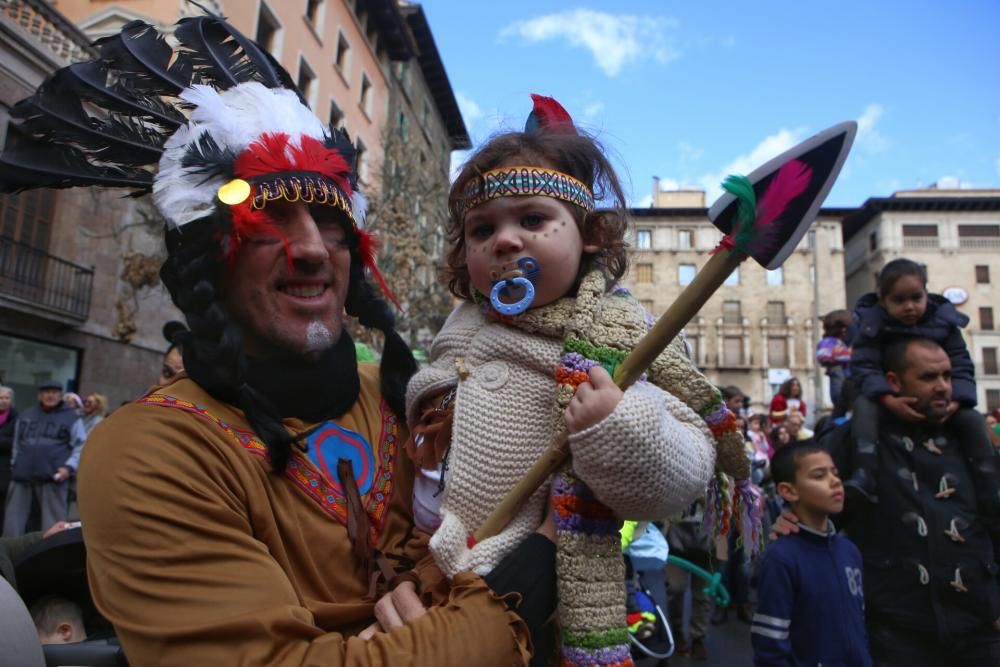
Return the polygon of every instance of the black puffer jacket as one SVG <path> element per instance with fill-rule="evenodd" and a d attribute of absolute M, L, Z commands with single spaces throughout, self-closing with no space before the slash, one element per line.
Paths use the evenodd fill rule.
<path fill-rule="evenodd" d="M 969 319 L 941 295 L 929 294 L 926 313 L 915 325 L 907 326 L 892 318 L 880 304 L 876 293 L 869 293 L 859 299 L 854 310 L 856 333 L 852 341 L 851 374 L 861 394 L 873 398 L 893 392 L 885 380 L 882 362 L 884 346 L 901 337 L 924 337 L 938 342 L 950 356 L 952 367 L 952 397 L 965 407 L 974 407 L 977 401 L 974 377 L 975 369 L 960 330 L 968 324 Z"/>
<path fill-rule="evenodd" d="M 866 613 L 870 621 L 925 635 L 949 643 L 968 635 L 988 631 L 1000 615 L 1000 579 L 991 537 L 996 537 L 1000 508 L 996 503 L 978 511 L 973 477 L 993 486 L 988 494 L 996 499 L 1000 482 L 994 460 L 992 471 L 974 473 L 960 449 L 953 429 L 947 425 L 927 426 L 900 422 L 881 408 L 878 431 L 877 505 L 851 497 L 836 523 L 858 547 L 863 557 Z M 822 441 L 830 448 L 842 479 L 854 472 L 851 427 L 849 422 L 830 432 Z"/>

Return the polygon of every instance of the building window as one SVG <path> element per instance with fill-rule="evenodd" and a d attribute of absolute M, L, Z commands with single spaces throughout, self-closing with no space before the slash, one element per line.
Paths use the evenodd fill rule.
<path fill-rule="evenodd" d="M 723 317 L 723 323 L 727 325 L 738 325 L 742 324 L 741 307 L 740 301 L 732 300 L 723 301 L 722 313 Z"/>
<path fill-rule="evenodd" d="M 297 85 L 305 100 L 311 104 L 316 76 L 312 69 L 304 59 L 300 57 L 299 64 L 299 69 Z"/>
<path fill-rule="evenodd" d="M 869 251 L 872 252 L 876 251 L 878 248 L 878 235 L 877 231 L 872 231 L 869 235 Z"/>
<path fill-rule="evenodd" d="M 987 411 L 991 412 L 1000 409 L 1000 389 L 986 389 L 986 395 Z"/>
<path fill-rule="evenodd" d="M 980 224 L 958 224 L 959 245 L 961 248 L 978 249 L 991 249 L 1000 248 L 1000 225 Z"/>
<path fill-rule="evenodd" d="M 766 315 L 768 323 L 773 325 L 780 324 L 785 324 L 785 303 L 782 301 L 768 301 L 766 308 Z"/>
<path fill-rule="evenodd" d="M 723 284 L 729 286 L 738 286 L 740 283 L 740 274 L 738 266 L 725 280 Z"/>
<path fill-rule="evenodd" d="M 32 341 L 14 336 L 0 334 L 0 369 L 5 369 L 3 373 L 3 384 L 13 389 L 16 408 L 25 409 L 34 404 L 37 388 L 41 381 L 52 380 L 62 383 L 67 390 L 76 390 L 80 351 L 70 348 Z"/>
<path fill-rule="evenodd" d="M 976 265 L 975 270 L 976 284 L 990 284 L 989 266 L 987 265 Z"/>
<path fill-rule="evenodd" d="M 372 85 L 367 75 L 363 73 L 362 75 L 361 84 L 360 105 L 365 114 L 370 117 L 371 115 L 371 109 Z"/>
<path fill-rule="evenodd" d="M 697 272 L 695 264 L 680 264 L 678 267 L 678 283 L 683 286 L 688 285 L 693 281 Z"/>
<path fill-rule="evenodd" d="M 55 208 L 55 192 L 50 189 L 38 189 L 16 194 L 0 195 L 0 235 L 26 244 L 34 248 L 44 250 L 48 248 Z"/>
<path fill-rule="evenodd" d="M 993 330 L 994 326 L 993 311 L 992 307 L 980 307 L 979 309 L 980 329 L 985 330 Z"/>
<path fill-rule="evenodd" d="M 367 182 L 369 169 L 368 162 L 368 148 L 360 137 L 356 141 L 356 169 L 359 179 L 363 182 Z"/>
<path fill-rule="evenodd" d="M 903 244 L 904 248 L 934 248 L 938 247 L 938 226 L 927 224 L 902 224 Z"/>
<path fill-rule="evenodd" d="M 306 19 L 314 26 L 318 26 L 318 20 L 320 16 L 320 10 L 324 0 L 307 0 Z"/>
<path fill-rule="evenodd" d="M 335 63 L 336 68 L 347 81 L 348 78 L 348 70 L 350 54 L 350 47 L 343 33 L 338 31 L 338 36 Z"/>
<path fill-rule="evenodd" d="M 641 229 L 636 231 L 636 247 L 640 250 L 649 250 L 652 246 L 652 231 L 647 229 Z"/>
<path fill-rule="evenodd" d="M 768 365 L 772 368 L 786 368 L 788 365 L 788 342 L 786 337 L 768 337 L 767 341 L 768 357 Z"/>
<path fill-rule="evenodd" d="M 409 123 L 405 111 L 401 110 L 400 109 L 398 117 L 399 137 L 403 143 L 407 143 L 409 138 Z"/>
<path fill-rule="evenodd" d="M 700 336 L 686 336 L 686 340 L 690 354 L 692 360 L 696 365 L 700 363 Z"/>
<path fill-rule="evenodd" d="M 778 286 L 783 285 L 783 267 L 778 267 L 777 269 L 766 271 L 766 284 L 769 286 Z"/>
<path fill-rule="evenodd" d="M 330 99 L 329 118 L 329 125 L 334 128 L 343 126 L 344 119 L 345 117 L 343 112 L 340 107 L 336 104 L 335 100 Z"/>
<path fill-rule="evenodd" d="M 678 250 L 690 250 L 693 246 L 693 230 L 689 229 L 680 229 L 678 232 Z"/>
<path fill-rule="evenodd" d="M 644 299 L 639 301 L 644 310 L 649 313 L 653 313 L 654 307 L 654 301 L 650 299 Z"/>
<path fill-rule="evenodd" d="M 982 365 L 984 375 L 997 375 L 1000 371 L 998 371 L 998 367 L 997 348 L 993 347 L 982 347 L 983 362 Z"/>
<path fill-rule="evenodd" d="M 726 336 L 723 340 L 723 366 L 740 366 L 744 364 L 743 357 L 743 338 L 734 336 Z"/>
<path fill-rule="evenodd" d="M 280 26 L 276 18 L 265 4 L 261 3 L 258 15 L 258 22 L 255 41 L 265 50 L 274 55 L 277 47 L 277 38 Z"/>
<path fill-rule="evenodd" d="M 653 265 L 650 263 L 641 263 L 636 265 L 637 276 L 637 283 L 653 283 Z"/>

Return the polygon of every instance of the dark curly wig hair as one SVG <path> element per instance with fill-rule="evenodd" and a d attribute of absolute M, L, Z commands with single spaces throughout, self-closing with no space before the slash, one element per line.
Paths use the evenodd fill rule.
<path fill-rule="evenodd" d="M 210 395 L 239 407 L 256 433 L 266 443 L 273 471 L 278 474 L 283 472 L 289 460 L 292 445 L 302 436 L 292 436 L 281 423 L 283 416 L 272 402 L 249 383 L 247 359 L 243 351 L 241 326 L 230 319 L 223 306 L 223 279 L 231 223 L 228 213 L 218 211 L 213 215 L 184 226 L 183 231 L 169 230 L 166 234 L 168 255 L 160 274 L 175 304 L 185 315 L 190 331 L 178 333 L 175 341 L 182 347 L 186 372 Z M 405 413 L 405 391 L 408 380 L 416 370 L 416 364 L 410 350 L 394 328 L 395 318 L 389 307 L 365 277 L 358 250 L 358 237 L 348 229 L 351 257 L 349 284 L 345 305 L 347 314 L 357 317 L 362 325 L 380 330 L 384 335 L 384 346 L 380 368 L 382 396 L 400 419 Z"/>
<path fill-rule="evenodd" d="M 593 244 L 602 248 L 597 254 L 586 256 L 580 267 L 576 283 L 593 268 L 601 267 L 611 283 L 619 280 L 628 269 L 627 246 L 624 240 L 627 224 L 625 198 L 618 178 L 598 142 L 587 134 L 506 132 L 493 137 L 466 162 L 451 188 L 449 196 L 449 220 L 447 234 L 450 245 L 443 270 L 443 277 L 450 291 L 459 298 L 471 299 L 474 291 L 466 264 L 463 214 L 466 188 L 475 179 L 481 179 L 484 172 L 512 163 L 543 166 L 564 172 L 586 184 L 591 190 L 596 201 L 610 203 L 610 207 L 588 212 L 572 204 L 568 204 L 585 244 Z"/>

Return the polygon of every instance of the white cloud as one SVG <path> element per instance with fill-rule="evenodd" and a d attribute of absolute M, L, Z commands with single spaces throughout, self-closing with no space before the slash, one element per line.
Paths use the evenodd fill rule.
<path fill-rule="evenodd" d="M 472 151 L 468 150 L 465 150 L 463 151 L 452 151 L 450 158 L 450 182 L 454 182 L 460 172 L 462 167 Z"/>
<path fill-rule="evenodd" d="M 456 91 L 455 96 L 461 113 L 468 127 L 470 127 L 478 120 L 483 117 L 484 113 L 477 103 L 472 99 L 464 94 L 460 91 Z"/>
<path fill-rule="evenodd" d="M 603 111 L 605 107 L 604 103 L 598 101 L 588 105 L 583 109 L 582 116 L 588 119 L 592 119 Z"/>
<path fill-rule="evenodd" d="M 889 147 L 890 143 L 875 126 L 885 110 L 880 104 L 874 103 L 866 106 L 863 113 L 857 120 L 858 130 L 855 142 L 858 148 L 868 153 L 873 154 L 884 152 Z"/>
<path fill-rule="evenodd" d="M 609 77 L 617 76 L 625 65 L 644 59 L 650 59 L 663 64 L 675 59 L 680 55 L 669 39 L 667 33 L 678 26 L 676 20 L 660 17 L 625 15 L 614 15 L 588 9 L 579 8 L 515 22 L 502 29 L 499 36 L 503 39 L 512 36 L 518 36 L 531 43 L 564 39 L 570 46 L 589 50 L 597 66 Z"/>
<path fill-rule="evenodd" d="M 974 189 L 978 187 L 974 182 L 963 181 L 957 176 L 946 175 L 939 178 L 936 182 L 936 188 L 943 190 Z"/>
<path fill-rule="evenodd" d="M 698 178 L 698 183 L 706 191 L 706 203 L 710 206 L 723 192 L 721 184 L 725 177 L 731 174 L 746 175 L 767 161 L 801 142 L 806 136 L 805 128 L 788 129 L 783 128 L 765 138 L 747 154 L 739 156 L 716 172 L 708 173 Z"/>

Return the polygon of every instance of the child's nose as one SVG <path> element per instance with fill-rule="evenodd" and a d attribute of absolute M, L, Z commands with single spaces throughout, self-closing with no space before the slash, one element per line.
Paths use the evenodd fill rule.
<path fill-rule="evenodd" d="M 504 253 L 519 250 L 524 244 L 518 229 L 509 227 L 503 227 L 497 233 L 495 245 L 495 250 L 499 253 Z"/>

